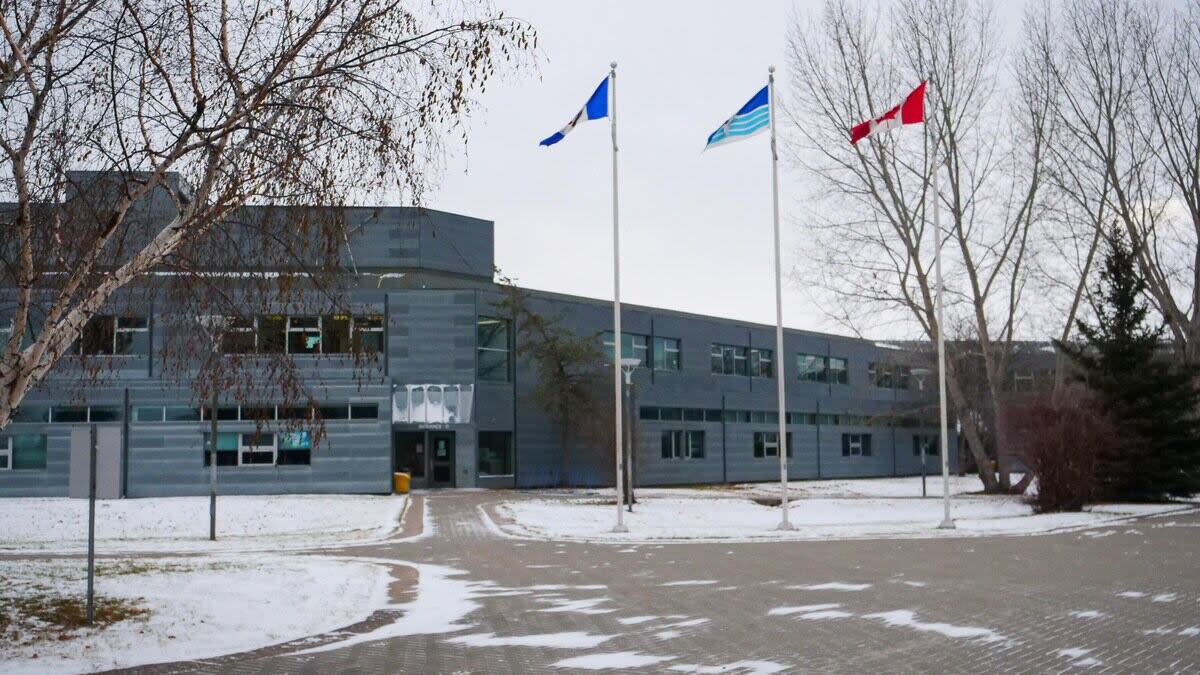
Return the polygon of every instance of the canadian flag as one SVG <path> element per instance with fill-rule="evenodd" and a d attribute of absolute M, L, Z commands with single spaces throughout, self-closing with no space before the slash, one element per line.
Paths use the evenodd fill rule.
<path fill-rule="evenodd" d="M 877 118 L 863 122 L 852 127 L 850 131 L 850 144 L 855 144 L 860 140 L 876 134 L 894 129 L 906 124 L 915 124 L 924 122 L 923 109 L 925 87 L 926 83 L 922 81 L 901 103 Z"/>

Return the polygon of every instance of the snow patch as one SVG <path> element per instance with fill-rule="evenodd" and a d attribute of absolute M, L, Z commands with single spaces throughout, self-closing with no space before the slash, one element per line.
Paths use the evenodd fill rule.
<path fill-rule="evenodd" d="M 794 585 L 786 587 L 791 590 L 808 590 L 812 591 L 821 590 L 832 590 L 850 592 L 862 591 L 871 588 L 872 584 L 868 583 L 853 583 L 839 582 L 835 581 L 826 583 L 806 585 Z"/>
<path fill-rule="evenodd" d="M 895 610 L 864 615 L 864 618 L 881 620 L 888 625 L 894 627 L 905 627 L 924 632 L 930 632 L 953 638 L 980 640 L 987 643 L 1005 641 L 1006 637 L 990 629 L 970 626 L 961 626 L 938 622 L 924 622 L 917 620 L 914 610 Z"/>
<path fill-rule="evenodd" d="M 1070 616 L 1078 618 L 1087 619 L 1099 618 L 1107 615 L 1105 613 L 1095 610 L 1083 610 L 1070 612 Z"/>
<path fill-rule="evenodd" d="M 500 637 L 492 633 L 478 633 L 449 638 L 447 642 L 462 644 L 471 647 L 496 647 L 517 646 L 564 649 L 574 649 L 593 648 L 617 636 L 614 635 L 595 635 L 578 631 Z"/>
<path fill-rule="evenodd" d="M 679 581 L 669 582 L 660 584 L 660 586 L 665 587 L 690 586 L 699 586 L 714 585 L 720 582 L 716 580 L 683 580 Z"/>
<path fill-rule="evenodd" d="M 788 666 L 769 661 L 755 660 L 744 660 L 726 664 L 711 666 L 692 664 L 679 664 L 671 666 L 667 669 L 676 672 L 704 675 L 728 674 L 733 675 L 771 675 L 787 670 Z"/>
<path fill-rule="evenodd" d="M 834 609 L 840 606 L 838 603 L 823 603 L 821 604 L 814 604 L 799 606 L 787 606 L 774 608 L 768 611 L 768 616 L 785 616 L 800 613 L 806 613 Z"/>
<path fill-rule="evenodd" d="M 588 670 L 604 670 L 636 668 L 649 666 L 678 658 L 674 656 L 659 656 L 647 655 L 636 652 L 609 652 L 592 654 L 568 658 L 555 662 L 552 666 L 562 668 L 572 668 Z"/>

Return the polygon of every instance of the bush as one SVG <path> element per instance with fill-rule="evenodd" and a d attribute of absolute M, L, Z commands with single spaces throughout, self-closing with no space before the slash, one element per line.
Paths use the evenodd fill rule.
<path fill-rule="evenodd" d="M 1116 428 L 1109 418 L 1099 411 L 1101 407 L 1087 390 L 1076 389 L 1064 393 L 1056 402 L 1050 394 L 1044 394 L 1010 407 L 1009 418 L 1020 457 L 1033 475 L 1036 485 L 1027 499 L 1036 513 L 1078 511 L 1100 495 L 1101 468 L 1117 449 Z"/>

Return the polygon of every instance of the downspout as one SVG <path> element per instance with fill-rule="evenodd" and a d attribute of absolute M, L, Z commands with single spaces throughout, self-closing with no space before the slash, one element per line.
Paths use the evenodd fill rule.
<path fill-rule="evenodd" d="M 122 445 L 121 450 L 122 458 L 121 497 L 125 498 L 128 494 L 129 456 L 129 433 L 130 399 L 128 387 L 125 387 L 123 397 L 122 432 Z"/>
<path fill-rule="evenodd" d="M 728 484 L 727 467 L 727 443 L 726 426 L 727 422 L 726 409 L 726 395 L 722 392 L 721 399 L 721 423 L 722 457 L 722 483 Z"/>

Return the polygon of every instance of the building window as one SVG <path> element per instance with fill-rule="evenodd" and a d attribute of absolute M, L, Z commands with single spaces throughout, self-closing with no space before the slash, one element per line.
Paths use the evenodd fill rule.
<path fill-rule="evenodd" d="M 842 456 L 871 456 L 871 434 L 842 434 Z"/>
<path fill-rule="evenodd" d="M 307 464 L 311 455 L 311 447 L 307 432 L 298 432 L 294 434 L 278 434 L 267 432 L 217 432 L 217 466 L 267 466 L 286 463 L 295 464 Z M 212 434 L 204 433 L 204 466 L 209 466 L 209 440 Z M 282 436 L 287 436 L 287 459 L 280 459 L 280 446 L 277 442 L 283 443 Z"/>
<path fill-rule="evenodd" d="M 939 451 L 938 449 L 939 445 L 938 436 L 934 435 L 921 434 L 917 434 L 913 436 L 913 456 L 917 457 L 921 456 L 921 450 L 924 449 L 926 456 L 939 456 Z"/>
<path fill-rule="evenodd" d="M 827 359 L 828 367 L 828 382 L 835 384 L 848 384 L 848 363 L 846 358 L 830 357 Z"/>
<path fill-rule="evenodd" d="M 478 476 L 483 477 L 512 476 L 512 432 L 498 431 L 481 431 L 478 435 L 477 455 L 478 459 Z"/>
<path fill-rule="evenodd" d="M 3 348 L 7 343 L 12 334 L 15 319 L 10 317 L 0 317 L 0 348 Z"/>
<path fill-rule="evenodd" d="M 750 374 L 754 377 L 759 377 L 770 378 L 774 376 L 773 359 L 773 351 L 768 349 L 754 348 L 749 349 L 749 360 Z"/>
<path fill-rule="evenodd" d="M 712 372 L 716 374 L 735 375 L 749 375 L 747 347 L 741 347 L 714 343 L 711 350 L 712 364 Z"/>
<path fill-rule="evenodd" d="M 315 354 L 321 352 L 321 319 L 317 317 L 287 317 L 287 351 L 291 354 Z"/>
<path fill-rule="evenodd" d="M 774 457 L 778 457 L 778 432 L 754 432 L 754 458 Z M 786 432 L 786 439 L 787 449 L 786 451 L 787 457 L 792 457 L 792 436 L 791 432 Z"/>
<path fill-rule="evenodd" d="M 255 320 L 251 318 L 229 318 L 221 337 L 221 352 L 227 354 L 250 354 L 256 352 L 256 339 Z"/>
<path fill-rule="evenodd" d="M 827 381 L 827 377 L 825 357 L 817 355 L 800 353 L 802 354 L 797 354 L 797 365 L 798 379 L 802 381 L 823 382 Z"/>
<path fill-rule="evenodd" d="M 281 466 L 290 465 L 311 465 L 311 437 L 308 431 L 294 431 L 278 433 L 278 441 L 277 464 Z"/>
<path fill-rule="evenodd" d="M 909 389 L 911 370 L 909 366 L 872 362 L 868 366 L 868 379 L 875 387 L 898 389 Z"/>
<path fill-rule="evenodd" d="M 348 315 L 333 315 L 322 317 L 321 322 L 321 345 L 323 353 L 349 353 L 351 349 L 351 326 L 352 318 Z"/>
<path fill-rule="evenodd" d="M 146 355 L 149 351 L 148 328 L 148 319 L 141 317 L 94 316 L 84 327 L 76 347 L 77 353 L 84 355 Z"/>
<path fill-rule="evenodd" d="M 681 340 L 673 338 L 655 337 L 653 343 L 654 370 L 663 371 L 681 371 Z"/>
<path fill-rule="evenodd" d="M 378 354 L 384 352 L 384 323 L 382 315 L 368 315 L 370 316 L 354 317 L 353 322 L 353 348 L 357 353 Z"/>
<path fill-rule="evenodd" d="M 695 459 L 704 458 L 705 454 L 704 432 L 696 430 L 672 430 L 662 432 L 661 439 L 661 454 L 663 459 Z"/>
<path fill-rule="evenodd" d="M 477 323 L 477 346 L 478 358 L 477 371 L 479 379 L 484 381 L 505 382 L 510 381 L 510 333 L 508 320 L 488 317 L 479 317 Z"/>
<path fill-rule="evenodd" d="M 236 432 L 217 432 L 217 466 L 238 466 L 238 449 L 240 441 L 240 434 Z M 204 443 L 203 462 L 204 466 L 210 466 L 210 433 L 203 433 Z"/>
<path fill-rule="evenodd" d="M 798 379 L 803 381 L 824 382 L 836 384 L 848 384 L 848 361 L 844 358 L 800 353 L 797 357 L 797 372 Z"/>
<path fill-rule="evenodd" d="M 622 333 L 622 342 L 621 346 L 622 358 L 635 358 L 639 360 L 639 366 L 650 367 L 649 354 L 649 340 L 648 336 L 638 334 Z M 610 362 L 613 358 L 614 349 L 613 334 L 610 330 L 603 333 L 603 347 L 605 355 Z"/>
<path fill-rule="evenodd" d="M 46 439 L 45 435 L 25 434 L 6 435 L 0 435 L 0 470 L 44 470 L 47 464 Z"/>
<path fill-rule="evenodd" d="M 287 353 L 287 332 L 288 325 L 287 318 L 281 315 L 265 315 L 257 318 L 257 344 L 258 352 L 272 354 Z"/>

